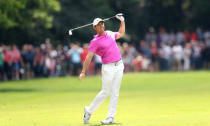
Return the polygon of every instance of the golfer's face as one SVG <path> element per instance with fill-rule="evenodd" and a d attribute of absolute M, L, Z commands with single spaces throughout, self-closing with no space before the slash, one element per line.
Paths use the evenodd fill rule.
<path fill-rule="evenodd" d="M 103 23 L 102 21 L 98 23 L 94 28 L 97 32 L 105 31 L 104 30 L 104 21 Z"/>

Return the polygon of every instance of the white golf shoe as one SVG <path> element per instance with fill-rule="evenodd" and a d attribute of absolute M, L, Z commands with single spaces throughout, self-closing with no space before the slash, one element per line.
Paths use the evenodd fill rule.
<path fill-rule="evenodd" d="M 106 119 L 101 121 L 102 124 L 114 124 L 114 118 L 112 117 L 107 117 Z"/>
<path fill-rule="evenodd" d="M 84 124 L 89 124 L 89 120 L 91 116 L 91 114 L 87 111 L 87 107 L 84 107 L 84 114 L 83 118 Z"/>

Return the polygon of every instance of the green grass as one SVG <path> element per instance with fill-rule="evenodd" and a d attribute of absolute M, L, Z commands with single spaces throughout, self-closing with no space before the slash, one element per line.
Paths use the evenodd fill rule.
<path fill-rule="evenodd" d="M 117 114 L 115 120 L 117 126 L 210 126 L 210 72 L 206 71 L 202 71 L 200 72 L 188 72 L 150 73 L 128 74 L 124 75 L 124 76 L 121 88 Z M 84 126 L 82 119 L 83 113 L 83 107 L 90 104 L 93 99 L 100 90 L 101 86 L 101 77 L 87 77 L 81 84 L 77 78 L 69 77 L 65 78 L 38 79 L 15 82 L 0 83 L 0 126 Z M 88 126 L 99 126 L 101 120 L 105 119 L 108 111 L 109 100 L 108 98 L 93 115 Z"/>

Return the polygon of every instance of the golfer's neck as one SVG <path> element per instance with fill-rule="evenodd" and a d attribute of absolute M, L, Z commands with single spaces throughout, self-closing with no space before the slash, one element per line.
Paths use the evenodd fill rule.
<path fill-rule="evenodd" d="M 105 31 L 101 31 L 97 32 L 97 34 L 101 35 L 105 35 Z"/>

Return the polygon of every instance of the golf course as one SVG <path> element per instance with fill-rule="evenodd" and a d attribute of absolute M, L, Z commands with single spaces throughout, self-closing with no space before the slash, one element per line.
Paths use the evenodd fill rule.
<path fill-rule="evenodd" d="M 195 71 L 193 72 L 166 72 L 146 73 L 148 72 L 124 74 L 124 75 L 121 87 L 117 113 L 114 126 L 210 126 L 210 71 Z M 0 126 L 86 126 L 83 123 L 83 116 L 84 106 L 88 106 L 100 90 L 101 88 L 101 76 L 87 76 L 81 83 L 78 79 L 78 77 L 71 77 L 49 78 L 27 80 L 4 82 L 0 82 Z M 101 125 L 100 121 L 105 119 L 107 115 L 109 104 L 109 97 L 91 117 L 90 122 L 87 126 L 99 126 Z"/>

